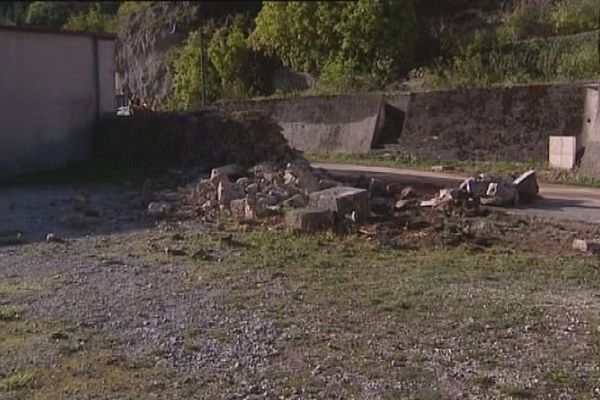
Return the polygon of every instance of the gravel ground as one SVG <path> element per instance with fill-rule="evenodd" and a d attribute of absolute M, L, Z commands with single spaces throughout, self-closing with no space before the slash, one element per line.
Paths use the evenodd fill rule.
<path fill-rule="evenodd" d="M 146 219 L 141 209 L 130 206 L 135 188 L 125 185 L 50 185 L 14 187 L 0 191 L 0 232 L 22 231 L 24 243 L 0 245 L 0 399 L 126 399 L 133 398 L 214 399 L 295 398 L 299 399 L 394 398 L 433 399 L 490 398 L 530 398 L 534 387 L 553 398 L 571 398 L 583 392 L 595 396 L 593 382 L 598 373 L 583 354 L 600 355 L 598 304 L 594 260 L 566 267 L 553 263 L 545 275 L 545 260 L 514 258 L 515 266 L 502 266 L 514 260 L 502 249 L 469 258 L 459 251 L 449 252 L 450 266 L 421 250 L 397 263 L 393 262 L 410 250 L 374 249 L 365 240 L 290 237 L 267 230 L 242 238 L 241 247 L 213 245 L 225 231 L 189 220 L 162 222 Z M 85 228 L 74 229 L 60 221 L 73 213 L 73 196 L 87 195 L 99 216 Z M 551 257 L 561 257 L 561 248 L 569 242 L 565 232 L 549 227 L 536 231 Z M 530 242 L 534 226 L 521 225 L 503 241 L 516 249 Z M 452 271 L 457 255 L 465 258 L 465 266 Z M 49 231 L 65 241 L 48 242 L 43 239 Z M 508 286 L 515 293 L 510 299 L 503 294 Z M 213 259 L 199 265 L 195 257 Z M 197 255 L 197 245 L 209 252 Z M 478 267 L 481 262 L 487 263 L 487 272 Z"/>

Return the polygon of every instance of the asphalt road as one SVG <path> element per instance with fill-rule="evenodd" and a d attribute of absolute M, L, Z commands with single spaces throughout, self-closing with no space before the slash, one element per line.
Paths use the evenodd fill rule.
<path fill-rule="evenodd" d="M 553 219 L 600 224 L 600 189 L 587 188 L 563 185 L 540 184 L 540 200 L 532 204 L 506 209 L 510 213 L 523 213 Z M 341 178 L 355 177 L 360 175 L 371 176 L 385 182 L 392 181 L 401 182 L 412 185 L 424 185 L 434 190 L 435 187 L 455 187 L 468 176 L 448 173 L 439 173 L 406 169 L 331 163 L 312 163 L 313 167 L 325 169 L 334 176 Z"/>

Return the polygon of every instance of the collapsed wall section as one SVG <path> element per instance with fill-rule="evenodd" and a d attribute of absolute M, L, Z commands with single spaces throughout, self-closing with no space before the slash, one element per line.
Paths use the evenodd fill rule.
<path fill-rule="evenodd" d="M 192 113 L 156 113 L 127 117 L 107 116 L 99 119 L 94 127 L 93 156 L 95 161 L 110 168 L 127 168 L 151 170 L 159 170 L 166 167 L 200 167 L 204 169 L 211 169 L 222 165 L 234 163 L 247 168 L 263 161 L 284 161 L 295 158 L 296 153 L 288 145 L 281 132 L 281 128 L 267 116 L 257 113 L 244 113 L 233 117 L 216 111 L 206 110 Z"/>

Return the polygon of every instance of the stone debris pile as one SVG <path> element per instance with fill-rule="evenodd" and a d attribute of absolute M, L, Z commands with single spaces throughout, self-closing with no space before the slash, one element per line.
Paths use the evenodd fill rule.
<path fill-rule="evenodd" d="M 180 204 L 163 201 L 155 201 L 148 204 L 147 215 L 154 217 L 165 217 L 179 213 L 182 209 L 189 210 L 188 215 L 211 219 L 223 212 L 244 219 L 250 219 L 286 213 L 285 223 L 291 230 L 312 232 L 330 228 L 344 228 L 379 218 L 390 219 L 409 216 L 417 218 L 429 209 L 441 215 L 460 210 L 459 214 L 476 212 L 482 205 L 497 206 L 512 206 L 532 201 L 538 196 L 539 189 L 535 171 L 528 171 L 516 178 L 508 176 L 496 177 L 483 174 L 468 178 L 457 187 L 442 189 L 433 198 L 428 198 L 413 187 L 393 182 L 385 184 L 373 178 L 367 179 L 361 177 L 343 182 L 337 181 L 323 171 L 313 169 L 304 157 L 299 156 L 284 161 L 264 161 L 248 169 L 236 164 L 228 164 L 213 169 L 210 174 L 180 190 Z"/>
<path fill-rule="evenodd" d="M 453 199 L 469 199 L 477 201 L 482 205 L 502 207 L 514 206 L 520 204 L 525 204 L 535 200 L 538 196 L 539 192 L 539 188 L 535 171 L 531 170 L 524 173 L 515 179 L 511 176 L 506 176 L 496 177 L 483 174 L 469 178 L 462 182 L 458 188 L 450 189 L 442 189 L 437 196 L 429 200 L 422 201 L 420 205 L 424 207 L 435 207 L 448 202 Z"/>
<path fill-rule="evenodd" d="M 189 188 L 185 200 L 186 205 L 194 207 L 197 214 L 210 215 L 225 211 L 244 218 L 251 218 L 273 214 L 283 209 L 307 207 L 311 194 L 340 185 L 339 183 L 332 180 L 320 178 L 315 173 L 307 160 L 302 157 L 298 157 L 288 162 L 262 162 L 246 170 L 238 165 L 230 164 L 213 169 L 209 178 L 201 179 Z"/>

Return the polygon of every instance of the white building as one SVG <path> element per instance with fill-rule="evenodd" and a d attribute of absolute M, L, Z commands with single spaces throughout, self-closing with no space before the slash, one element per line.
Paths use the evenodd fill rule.
<path fill-rule="evenodd" d="M 115 37 L 111 35 L 78 32 L 0 27 L 0 179 L 28 172 L 58 168 L 66 165 L 71 161 L 84 159 L 89 154 L 91 142 L 91 125 L 100 114 L 115 112 Z"/>

